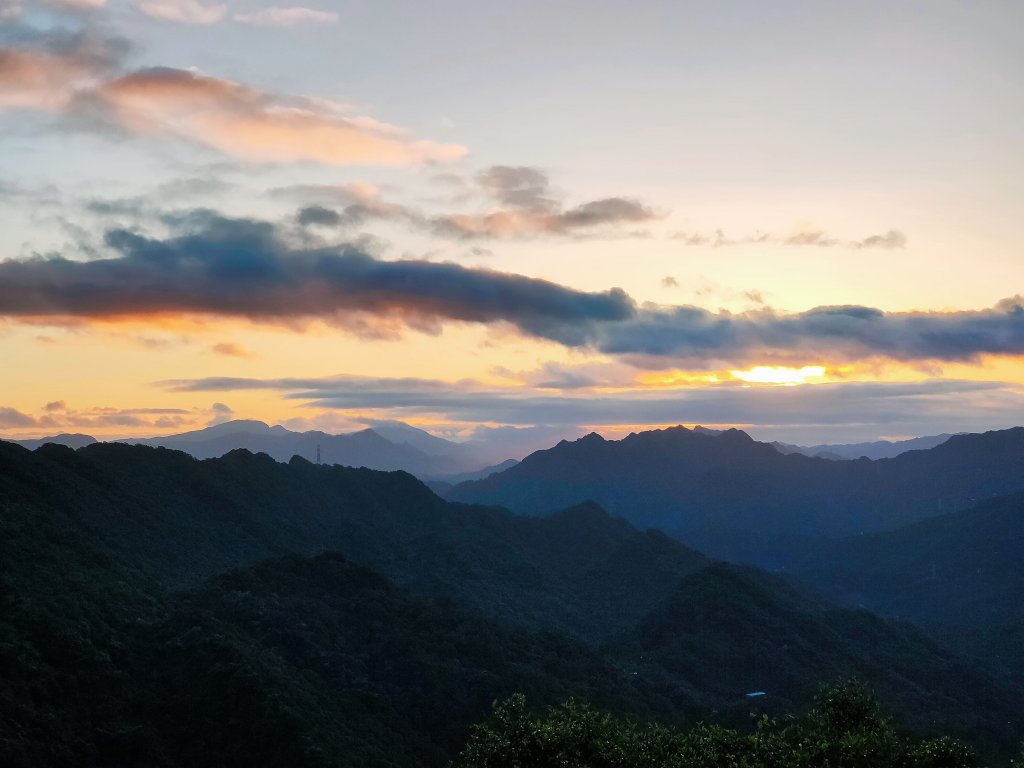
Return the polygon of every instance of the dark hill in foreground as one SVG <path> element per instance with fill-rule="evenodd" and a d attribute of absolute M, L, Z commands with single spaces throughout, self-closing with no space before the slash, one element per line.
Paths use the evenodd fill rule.
<path fill-rule="evenodd" d="M 34 452 L 0 442 L 0 501 L 58 510 L 140 570 L 171 588 L 190 587 L 233 566 L 292 553 L 310 555 L 333 549 L 425 595 L 444 595 L 498 619 L 599 640 L 628 627 L 667 596 L 680 577 L 707 563 L 707 559 L 657 531 L 641 532 L 593 505 L 582 505 L 545 520 L 516 517 L 505 511 L 446 503 L 409 474 L 313 465 L 298 458 L 285 465 L 261 455 L 236 450 L 222 458 L 198 461 L 181 452 L 115 444 L 97 444 L 78 451 L 50 445 Z"/>
<path fill-rule="evenodd" d="M 89 531 L 58 511 L 4 504 L 0 526 L 0 764 L 14 768 L 78 765 L 187 766 L 388 766 L 443 765 L 464 740 L 468 724 L 482 715 L 494 698 L 529 689 L 538 700 L 554 704 L 570 696 L 587 696 L 617 711 L 664 717 L 674 709 L 654 692 L 641 690 L 600 653 L 564 636 L 501 626 L 443 602 L 417 599 L 376 574 L 329 553 L 310 559 L 291 556 L 228 572 L 193 591 L 172 594 L 123 561 Z"/>
<path fill-rule="evenodd" d="M 842 603 L 862 606 L 886 616 L 899 617 L 926 624 L 986 627 L 1024 621 L 1024 493 L 982 501 L 969 510 L 933 518 L 894 531 L 822 544 L 821 551 L 791 569 L 792 575 Z"/>
<path fill-rule="evenodd" d="M 262 764 L 333 765 L 392 744 L 366 764 L 440 765 L 492 697 L 523 689 L 546 702 L 577 694 L 625 713 L 681 720 L 746 717 L 748 689 L 768 684 L 770 698 L 798 707 L 830 671 L 870 679 L 887 705 L 925 731 L 955 727 L 994 753 L 1008 749 L 1024 716 L 1018 690 L 968 666 L 911 630 L 860 612 L 841 612 L 754 569 L 736 574 L 656 532 L 641 532 L 587 504 L 545 519 L 517 518 L 502 510 L 445 503 L 409 475 L 277 462 L 241 451 L 206 462 L 160 448 L 96 445 L 76 451 L 52 446 L 34 452 L 0 446 L 0 599 L 1 721 L 23 765 L 66 765 L 68 754 L 104 754 L 107 763 L 193 765 L 206 748 L 219 764 Z M 347 560 L 316 554 L 337 549 Z"/>
<path fill-rule="evenodd" d="M 979 671 L 910 624 L 887 622 L 864 610 L 842 609 L 795 589 L 782 580 L 752 568 L 716 563 L 682 579 L 672 596 L 609 649 L 620 659 L 627 660 L 642 678 L 667 697 L 694 698 L 721 706 L 739 693 L 762 691 L 769 695 L 760 703 L 776 716 L 797 709 L 814 695 L 813 680 L 855 678 L 868 682 L 888 706 L 901 713 L 904 722 L 922 730 L 966 736 L 999 720 L 999 711 L 1014 707 L 1015 686 L 1009 686 L 1002 700 L 987 688 Z M 1020 726 L 1015 723 L 1006 727 L 996 740 L 1012 741 Z M 927 705 L 920 698 L 920 681 L 928 681 Z M 734 705 L 739 722 L 750 707 Z"/>
<path fill-rule="evenodd" d="M 659 528 L 710 554 L 774 567 L 790 564 L 823 537 L 834 537 L 889 530 L 936 515 L 969 507 L 979 500 L 1024 488 L 1024 427 L 981 434 L 956 435 L 931 450 L 907 452 L 890 459 L 833 461 L 795 454 L 785 455 L 735 429 L 716 434 L 677 428 L 633 434 L 619 441 L 608 441 L 595 434 L 532 454 L 514 467 L 479 481 L 461 483 L 447 495 L 452 500 L 503 505 L 519 513 L 541 515 L 588 498 L 637 525 Z"/>

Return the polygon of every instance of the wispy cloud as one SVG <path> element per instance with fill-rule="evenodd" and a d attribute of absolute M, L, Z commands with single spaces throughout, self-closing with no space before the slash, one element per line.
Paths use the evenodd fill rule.
<path fill-rule="evenodd" d="M 45 8 L 72 14 L 90 13 L 106 6 L 106 0 L 36 0 L 39 5 Z M 27 4 L 22 0 L 0 0 L 0 22 L 8 21 L 19 18 L 26 12 Z"/>
<path fill-rule="evenodd" d="M 331 24 L 337 22 L 339 16 L 336 12 L 331 12 L 299 6 L 279 7 L 275 6 L 251 12 L 234 14 L 233 19 L 242 23 L 260 26 L 291 27 L 300 24 L 310 23 L 319 24 Z"/>
<path fill-rule="evenodd" d="M 359 114 L 328 100 L 274 93 L 232 81 L 187 70 L 159 67 L 126 72 L 122 64 L 124 45 L 86 30 L 75 34 L 24 28 L 11 44 L 0 43 L 0 110 L 26 110 L 55 114 L 65 125 L 119 135 L 185 141 L 252 162 L 315 162 L 330 165 L 368 164 L 403 165 L 455 160 L 467 154 L 463 147 L 412 138 L 394 126 Z M 179 8 L 179 3 L 169 3 L 168 8 Z"/>
<path fill-rule="evenodd" d="M 399 165 L 458 159 L 466 153 L 461 147 L 411 139 L 393 126 L 364 117 L 347 115 L 340 107 L 318 100 L 282 96 L 229 81 L 179 69 L 155 68 L 135 72 L 112 80 L 84 95 L 78 104 L 79 113 L 136 136 L 177 137 L 255 162 L 311 161 L 334 165 L 361 164 Z"/>
<path fill-rule="evenodd" d="M 942 425 L 950 431 L 995 428 L 1018 422 L 1024 395 L 1004 383 L 948 380 L 908 383 L 878 383 L 858 382 L 808 385 L 801 387 L 747 387 L 736 383 L 674 390 L 562 393 L 556 395 L 519 386 L 502 388 L 488 387 L 474 381 L 444 382 L 435 380 L 343 377 L 266 379 L 214 378 L 161 382 L 161 386 L 176 392 L 227 392 L 251 390 L 279 391 L 286 398 L 304 403 L 310 410 L 336 410 L 352 414 L 378 412 L 381 418 L 426 418 L 440 414 L 452 421 L 470 424 L 495 423 L 518 426 L 545 425 L 562 427 L 685 424 L 740 424 L 768 433 L 813 435 L 818 432 L 875 435 L 896 424 L 904 434 L 918 434 Z"/>
<path fill-rule="evenodd" d="M 0 37 L 0 111 L 13 109 L 58 112 L 68 109 L 75 95 L 98 84 L 118 71 L 127 44 L 122 40 L 106 37 L 92 30 L 68 32 L 59 29 L 41 32 L 25 27 L 15 27 L 11 36 L 13 42 L 6 45 Z"/>
<path fill-rule="evenodd" d="M 822 230 L 801 230 L 785 236 L 778 236 L 766 233 L 735 237 L 727 236 L 723 230 L 719 229 L 710 235 L 697 232 L 676 232 L 669 237 L 689 246 L 706 246 L 715 248 L 769 244 L 795 247 L 810 246 L 825 248 L 843 247 L 857 249 L 868 249 L 891 250 L 904 248 L 907 243 L 906 234 L 892 228 L 883 234 L 877 234 L 857 239 L 843 239 L 831 236 Z"/>
<path fill-rule="evenodd" d="M 482 191 L 504 207 L 479 213 L 457 213 L 433 217 L 429 224 L 437 234 L 459 238 L 508 238 L 555 234 L 575 234 L 593 231 L 598 228 L 650 222 L 660 217 L 655 210 L 638 200 L 625 197 L 608 197 L 589 201 L 567 208 L 552 193 L 548 176 L 542 169 L 522 166 L 493 166 L 477 174 L 476 181 Z"/>
<path fill-rule="evenodd" d="M 137 0 L 136 5 L 140 11 L 149 16 L 161 20 L 181 23 L 206 25 L 216 23 L 224 19 L 227 13 L 227 5 L 222 3 L 207 4 L 197 0 Z"/>
<path fill-rule="evenodd" d="M 435 213 L 383 199 L 378 190 L 355 186 L 299 186 L 271 191 L 276 196 L 291 196 L 321 201 L 299 212 L 299 223 L 321 226 L 346 227 L 374 220 L 398 222 L 427 231 L 439 237 L 461 240 L 486 239 L 521 239 L 545 236 L 596 237 L 631 236 L 644 233 L 624 231 L 623 226 L 651 222 L 661 216 L 654 209 L 639 200 L 622 197 L 599 198 L 568 207 L 552 195 L 547 174 L 535 167 L 492 166 L 479 172 L 475 178 L 477 189 L 490 203 L 499 202 L 503 207 L 481 211 L 466 211 Z M 327 207 L 328 201 L 345 204 L 343 210 L 335 211 Z M 467 202 L 468 198 L 461 197 L 459 202 Z"/>
<path fill-rule="evenodd" d="M 229 357 L 233 357 L 243 359 L 251 359 L 256 356 L 247 350 L 242 346 L 233 342 L 220 342 L 213 345 L 209 350 L 216 354 Z"/>
<path fill-rule="evenodd" d="M 64 400 L 45 404 L 36 415 L 10 407 L 0 407 L 0 429 L 21 434 L 39 434 L 61 430 L 94 430 L 105 433 L 110 430 L 162 430 L 186 428 L 206 423 L 222 413 L 217 408 L 217 403 L 212 409 L 194 408 L 190 409 L 151 407 L 141 408 L 120 408 L 96 406 L 78 409 L 69 407 Z"/>

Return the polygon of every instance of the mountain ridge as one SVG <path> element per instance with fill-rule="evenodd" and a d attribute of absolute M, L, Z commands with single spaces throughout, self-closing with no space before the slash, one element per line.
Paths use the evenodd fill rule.
<path fill-rule="evenodd" d="M 1024 488 L 1024 427 L 953 437 L 931 449 L 906 452 L 890 459 L 835 461 L 796 454 L 784 455 L 735 428 L 713 435 L 678 427 L 631 434 L 617 441 L 591 436 L 528 455 L 518 465 L 482 480 L 461 483 L 446 494 L 452 500 L 503 505 L 519 513 L 539 515 L 589 498 L 640 526 L 655 526 L 714 556 L 747 561 L 777 568 L 791 562 L 808 541 L 891 529 L 942 513 L 968 507 L 978 500 Z"/>

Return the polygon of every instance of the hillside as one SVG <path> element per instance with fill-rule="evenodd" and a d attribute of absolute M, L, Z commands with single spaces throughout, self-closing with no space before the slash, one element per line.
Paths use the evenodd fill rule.
<path fill-rule="evenodd" d="M 814 695 L 815 685 L 810 681 L 855 678 L 867 682 L 910 726 L 964 735 L 998 721 L 998 711 L 1014 707 L 1012 687 L 1000 696 L 987 688 L 986 675 L 948 651 L 910 624 L 887 622 L 863 610 L 840 609 L 758 570 L 719 562 L 684 578 L 667 601 L 609 648 L 618 658 L 631 661 L 638 674 L 670 698 L 675 695 L 728 707 L 737 724 L 743 722 L 751 704 L 737 701 L 746 693 L 758 690 L 767 694 L 756 702 L 775 716 L 794 709 Z M 1012 741 L 1020 728 L 1016 724 L 996 729 L 996 740 Z"/>
<path fill-rule="evenodd" d="M 370 754 L 382 744 L 395 744 L 390 764 L 441 764 L 493 697 L 527 689 L 548 703 L 576 693 L 626 713 L 692 719 L 745 717 L 748 687 L 769 687 L 766 709 L 805 705 L 816 686 L 848 671 L 871 681 L 887 706 L 928 733 L 949 728 L 997 751 L 1008 749 L 1024 718 L 1018 689 L 960 661 L 912 630 L 860 612 L 842 612 L 757 570 L 715 564 L 657 531 L 641 532 L 588 503 L 543 519 L 514 517 L 504 510 L 445 503 L 409 475 L 274 461 L 242 451 L 204 462 L 166 449 L 100 444 L 76 451 L 52 445 L 33 452 L 0 445 L 4 619 L 1 623 L 7 692 L 0 696 L 1 717 L 17 727 L 25 764 L 60 764 L 59 752 L 86 748 L 140 765 L 172 748 L 170 764 L 195 765 L 198 750 L 211 749 L 229 765 L 259 749 L 272 761 L 319 765 L 310 755 Z"/>
<path fill-rule="evenodd" d="M 910 451 L 890 459 L 838 461 L 781 453 L 735 429 L 717 435 L 679 427 L 640 433 L 612 442 L 594 434 L 532 454 L 514 467 L 482 480 L 459 484 L 447 494 L 452 500 L 503 505 L 519 513 L 541 515 L 588 498 L 641 527 L 655 526 L 712 555 L 773 567 L 790 564 L 819 539 L 889 530 L 939 514 L 965 508 L 982 499 L 1024 488 L 1024 428 L 955 436 L 928 451 Z"/>
<path fill-rule="evenodd" d="M 239 449 L 219 459 L 198 461 L 180 451 L 103 443 L 76 451 L 52 445 L 33 452 L 0 442 L 0 501 L 61 510 L 140 570 L 171 588 L 190 587 L 233 566 L 292 553 L 310 555 L 332 549 L 426 595 L 446 595 L 496 618 L 598 639 L 623 629 L 666 596 L 677 579 L 706 563 L 706 558 L 662 534 L 639 531 L 590 504 L 544 519 L 514 517 L 505 511 L 445 503 L 409 474 L 313 465 L 298 458 L 286 465 Z"/>
<path fill-rule="evenodd" d="M 75 765 L 182 766 L 382 766 L 443 765 L 465 738 L 468 724 L 483 715 L 494 698 L 526 690 L 539 700 L 554 704 L 570 696 L 587 696 L 617 711 L 663 717 L 672 708 L 652 692 L 642 692 L 608 660 L 586 646 L 557 635 L 503 627 L 445 603 L 414 598 L 376 574 L 328 553 L 309 560 L 292 556 L 229 572 L 192 591 L 172 594 L 113 554 L 98 538 L 58 511 L 3 503 L 0 518 L 0 669 L 0 764 L 14 768 Z"/>
<path fill-rule="evenodd" d="M 862 606 L 881 614 L 933 625 L 988 626 L 1024 621 L 1024 497 L 1022 493 L 983 501 L 968 510 L 932 518 L 896 531 L 841 540 L 824 545 L 818 556 L 808 558 L 791 569 L 792 576 L 843 603 Z"/>
<path fill-rule="evenodd" d="M 429 453 L 404 441 L 390 440 L 371 428 L 347 434 L 329 434 L 319 430 L 298 432 L 252 420 L 237 420 L 199 430 L 175 435 L 123 441 L 128 443 L 181 450 L 199 459 L 216 458 L 237 449 L 245 449 L 255 453 L 264 453 L 279 461 L 287 461 L 296 455 L 315 462 L 318 449 L 323 463 L 384 470 L 403 470 L 427 476 L 455 472 L 463 466 L 451 452 Z"/>

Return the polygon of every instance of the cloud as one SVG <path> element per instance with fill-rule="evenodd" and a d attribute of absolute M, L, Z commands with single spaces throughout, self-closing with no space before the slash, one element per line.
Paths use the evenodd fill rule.
<path fill-rule="evenodd" d="M 0 110 L 26 110 L 54 114 L 67 126 L 121 135 L 185 141 L 252 162 L 315 162 L 330 165 L 368 164 L 381 165 L 405 165 L 454 160 L 467 154 L 463 147 L 414 139 L 393 126 L 355 113 L 341 105 L 321 99 L 279 94 L 187 70 L 159 67 L 126 72 L 121 63 L 128 46 L 121 40 L 104 38 L 89 30 L 73 33 L 18 26 L 10 44 L 0 43 Z M 153 7 L 179 8 L 191 5 L 160 2 Z"/>
<path fill-rule="evenodd" d="M 136 5 L 140 11 L 149 16 L 161 20 L 181 23 L 207 25 L 216 23 L 224 18 L 227 12 L 227 4 L 206 4 L 197 0 L 137 0 Z"/>
<path fill-rule="evenodd" d="M 495 165 L 476 173 L 475 181 L 487 197 L 501 204 L 502 208 L 481 213 L 452 213 L 422 219 L 436 235 L 461 239 L 490 238 L 523 238 L 545 235 L 594 234 L 600 227 L 615 227 L 623 224 L 648 222 L 660 217 L 654 210 L 638 200 L 622 197 L 612 197 L 589 201 L 568 209 L 552 196 L 548 174 L 537 167 Z M 461 178 L 449 174 L 434 178 L 440 183 L 462 185 Z"/>
<path fill-rule="evenodd" d="M 981 355 L 1024 355 L 1024 308 L 1021 297 L 1012 297 L 987 310 L 940 312 L 889 312 L 866 306 L 823 306 L 799 313 L 783 314 L 766 307 L 744 313 L 713 312 L 692 306 L 644 308 L 626 322 L 601 325 L 591 343 L 605 353 L 620 355 L 647 355 L 695 363 L 712 360 L 740 363 L 752 362 L 790 362 L 811 360 L 852 361 L 876 357 L 898 360 L 975 360 Z"/>
<path fill-rule="evenodd" d="M 127 44 L 121 40 L 103 37 L 89 30 L 71 33 L 58 30 L 40 31 L 18 25 L 11 36 L 15 44 L 0 45 L 0 111 L 13 109 L 59 112 L 68 108 L 77 93 L 94 86 L 118 70 L 121 58 L 127 49 Z"/>
<path fill-rule="evenodd" d="M 802 231 L 785 238 L 782 242 L 784 245 L 797 246 L 803 246 L 810 245 L 822 247 L 831 247 L 840 244 L 840 241 L 827 237 L 823 231 L 818 230 L 814 231 Z"/>
<path fill-rule="evenodd" d="M 34 418 L 15 409 L 10 407 L 0 407 L 0 428 L 17 428 L 34 426 L 37 422 Z"/>
<path fill-rule="evenodd" d="M 582 343 L 587 324 L 625 318 L 634 312 L 633 302 L 619 289 L 589 294 L 535 278 L 450 264 L 419 261 L 382 262 L 352 247 L 297 251 L 288 247 L 271 225 L 257 221 L 228 219 L 199 211 L 179 221 L 186 233 L 160 240 L 119 229 L 107 232 L 106 243 L 117 256 L 81 261 L 57 258 L 0 261 L 0 315 L 107 317 L 128 315 L 205 314 L 283 321 L 314 317 L 373 334 L 383 322 L 435 332 L 440 322 L 510 323 L 528 335 L 550 337 L 571 344 Z"/>
<path fill-rule="evenodd" d="M 255 162 L 285 162 L 310 161 L 333 165 L 360 164 L 402 165 L 458 159 L 466 153 L 462 147 L 410 139 L 394 127 L 365 117 L 350 116 L 335 105 L 316 100 L 281 96 L 233 82 L 188 71 L 162 67 L 137 71 L 102 84 L 79 102 L 79 113 L 135 136 L 177 137 Z"/>
<path fill-rule="evenodd" d="M 211 408 L 212 418 L 207 422 L 207 426 L 214 426 L 232 420 L 235 416 L 234 410 L 229 406 L 220 402 L 214 402 Z"/>
<path fill-rule="evenodd" d="M 289 27 L 304 23 L 312 23 L 321 24 L 337 22 L 339 15 L 335 13 L 298 6 L 293 7 L 271 7 L 248 13 L 237 13 L 233 16 L 234 20 L 244 23 L 260 26 L 266 26 Z"/>
<path fill-rule="evenodd" d="M 611 236 L 610 229 L 624 224 L 645 222 L 657 218 L 658 214 L 640 201 L 619 197 L 590 201 L 566 210 L 548 196 L 548 178 L 540 169 L 525 167 L 494 166 L 477 173 L 476 180 L 486 194 L 508 207 L 484 213 L 448 213 L 436 215 L 402 204 L 383 200 L 378 189 L 369 185 L 299 185 L 271 190 L 270 196 L 299 199 L 314 203 L 299 211 L 298 222 L 305 225 L 345 227 L 375 220 L 400 222 L 445 238 L 466 239 L 511 239 L 555 235 L 590 236 L 594 235 Z M 339 212 L 326 207 L 327 202 L 343 204 L 345 208 Z"/>
<path fill-rule="evenodd" d="M 765 306 L 742 313 L 716 312 L 694 306 L 639 305 L 620 288 L 592 293 L 521 275 L 423 260 L 382 261 L 351 245 L 308 249 L 291 246 L 271 223 L 226 218 L 208 210 L 164 217 L 174 232 L 161 240 L 119 228 L 106 232 L 108 252 L 85 261 L 41 257 L 0 262 L 0 315 L 23 319 L 197 314 L 241 317 L 284 324 L 316 318 L 370 336 L 394 336 L 405 327 L 436 334 L 444 322 L 509 323 L 525 335 L 642 362 L 645 357 L 707 368 L 754 364 L 882 359 L 906 361 L 971 361 L 982 355 L 1024 355 L 1024 299 L 1017 295 L 984 310 L 891 312 L 865 306 L 824 306 L 797 313 L 784 313 Z"/>
<path fill-rule="evenodd" d="M 235 343 L 229 342 L 221 342 L 215 344 L 210 348 L 215 354 L 243 359 L 250 359 L 255 356 L 243 347 Z"/>
<path fill-rule="evenodd" d="M 666 276 L 661 279 L 661 283 L 662 287 L 669 288 L 674 288 L 679 286 L 678 280 L 673 276 Z"/>
<path fill-rule="evenodd" d="M 620 197 L 615 197 L 588 202 L 564 212 L 559 217 L 561 226 L 568 228 L 587 227 L 610 223 L 637 222 L 643 222 L 655 219 L 656 215 L 653 210 L 639 201 Z"/>
<path fill-rule="evenodd" d="M 23 3 L 18 0 L 0 0 L 0 22 L 11 20 L 19 17 L 24 11 Z"/>
<path fill-rule="evenodd" d="M 296 216 L 296 222 L 302 226 L 315 226 L 340 228 L 360 225 L 370 220 L 403 221 L 418 226 L 423 226 L 423 219 L 421 215 L 403 205 L 390 203 L 375 199 L 368 199 L 364 202 L 357 202 L 346 206 L 340 212 L 320 205 L 307 206 L 299 210 Z"/>
<path fill-rule="evenodd" d="M 76 12 L 89 12 L 97 10 L 106 6 L 106 0 L 45 0 L 44 4 L 61 11 Z"/>
<path fill-rule="evenodd" d="M 303 202 L 320 204 L 324 203 L 339 204 L 363 203 L 380 197 L 380 190 L 375 185 L 364 182 L 354 182 L 343 184 L 334 185 L 322 184 L 299 184 L 273 188 L 266 193 L 273 198 L 289 200 L 298 200 Z"/>
<path fill-rule="evenodd" d="M 0 429 L 17 430 L 39 433 L 70 429 L 85 429 L 102 431 L 121 428 L 144 429 L 153 428 L 157 429 L 180 428 L 200 423 L 208 416 L 208 412 L 202 409 L 158 408 L 130 408 L 92 407 L 81 409 L 68 408 L 63 400 L 47 404 L 38 416 L 24 413 L 10 407 L 0 407 Z"/>
<path fill-rule="evenodd" d="M 481 214 L 449 214 L 433 218 L 430 225 L 435 233 L 443 236 L 463 239 L 484 238 L 516 238 L 546 235 L 590 234 L 599 227 L 651 221 L 659 217 L 653 210 L 639 201 L 617 197 L 591 201 L 567 210 L 558 211 L 548 210 L 514 209 L 502 210 Z"/>
<path fill-rule="evenodd" d="M 532 211 L 547 211 L 556 207 L 555 201 L 547 197 L 549 190 L 549 180 L 547 174 L 539 168 L 519 166 L 493 166 L 478 173 L 476 177 L 478 184 L 490 195 L 504 205 Z"/>
<path fill-rule="evenodd" d="M 343 221 L 343 216 L 336 211 L 317 205 L 303 207 L 297 214 L 296 219 L 299 224 L 303 226 L 340 226 Z"/>
<path fill-rule="evenodd" d="M 877 248 L 887 250 L 904 248 L 906 246 L 907 238 L 902 232 L 895 230 L 890 230 L 883 235 L 874 235 L 867 237 L 860 241 L 856 241 L 853 246 L 859 248 Z"/>
<path fill-rule="evenodd" d="M 261 379 L 215 378 L 161 382 L 169 391 L 182 392 L 278 391 L 289 400 L 301 401 L 311 410 L 324 409 L 355 413 L 376 412 L 383 418 L 443 418 L 467 424 L 546 425 L 559 427 L 678 424 L 750 425 L 767 434 L 787 434 L 790 438 L 821 433 L 873 437 L 886 433 L 896 424 L 905 435 L 996 428 L 1019 422 L 1024 395 L 1003 383 L 943 380 L 908 383 L 853 382 L 786 387 L 748 387 L 733 383 L 674 390 L 640 390 L 552 394 L 520 387 L 494 388 L 471 382 L 341 376 L 322 378 Z"/>
<path fill-rule="evenodd" d="M 721 229 L 716 229 L 713 236 L 692 232 L 678 232 L 669 236 L 673 239 L 679 240 L 688 246 L 700 246 L 709 245 L 716 248 L 770 243 L 777 245 L 794 247 L 811 246 L 824 248 L 843 247 L 857 249 L 870 249 L 891 250 L 904 248 L 907 243 L 906 234 L 892 228 L 883 234 L 871 235 L 860 239 L 846 240 L 830 236 L 822 230 L 801 230 L 787 236 L 774 236 L 769 233 L 763 233 L 735 238 L 728 237 Z"/>

